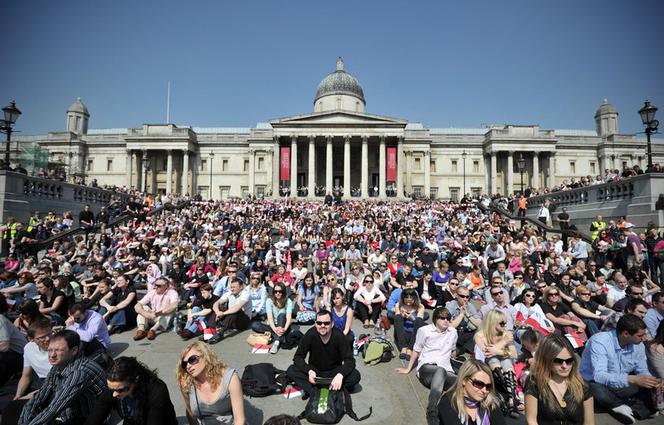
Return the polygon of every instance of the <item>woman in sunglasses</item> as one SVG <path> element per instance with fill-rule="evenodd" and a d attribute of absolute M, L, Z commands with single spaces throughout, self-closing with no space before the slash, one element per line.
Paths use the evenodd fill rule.
<path fill-rule="evenodd" d="M 245 424 L 245 407 L 241 382 L 235 369 L 227 367 L 218 356 L 206 343 L 194 342 L 188 346 L 182 351 L 176 373 L 176 378 L 184 399 L 187 417 L 190 424 L 229 424 L 240 425 Z"/>
<path fill-rule="evenodd" d="M 399 358 L 404 360 L 409 361 L 413 353 L 413 349 L 418 329 L 424 325 L 424 307 L 420 302 L 417 291 L 414 289 L 410 288 L 402 290 L 399 301 L 394 308 L 394 334 L 397 347 L 400 351 Z"/>
<path fill-rule="evenodd" d="M 269 332 L 271 333 L 273 341 L 270 353 L 277 354 L 280 345 L 284 343 L 287 336 L 291 329 L 293 306 L 292 300 L 287 297 L 287 293 L 286 286 L 282 283 L 275 283 L 272 295 L 268 298 L 266 303 L 267 323 L 264 323 L 256 321 L 252 322 L 251 327 L 253 331 L 258 333 Z"/>
<path fill-rule="evenodd" d="M 358 318 L 364 323 L 364 328 L 372 328 L 376 324 L 381 313 L 382 304 L 386 299 L 385 295 L 379 290 L 377 285 L 374 284 L 374 280 L 372 276 L 366 276 L 361 287 L 355 292 L 354 298 L 356 302 L 356 311 Z"/>
<path fill-rule="evenodd" d="M 540 305 L 538 304 L 539 300 L 538 294 L 535 289 L 530 288 L 523 291 L 522 295 L 520 297 L 521 301 L 515 304 L 515 310 L 517 311 L 517 315 L 521 314 L 523 317 L 522 321 L 524 322 L 529 319 L 536 320 L 537 324 L 551 333 L 555 331 L 555 329 L 552 322 L 547 319 Z M 521 329 L 517 330 L 518 337 L 524 331 L 526 327 L 534 327 L 535 324 L 531 321 L 528 322 L 532 325 L 524 324 Z"/>
<path fill-rule="evenodd" d="M 104 423 L 114 410 L 122 420 L 124 425 L 153 424 L 176 425 L 178 422 L 173 405 L 170 399 L 167 385 L 153 371 L 133 357 L 119 357 L 107 373 L 107 381 L 108 391 L 102 394 L 97 400 L 95 407 L 85 423 L 90 425 Z"/>
<path fill-rule="evenodd" d="M 518 418 L 519 412 L 523 411 L 523 405 L 516 396 L 516 377 L 512 361 L 518 357 L 512 333 L 507 330 L 507 318 L 500 310 L 490 310 L 482 320 L 479 328 L 474 337 L 475 347 L 475 358 L 484 361 L 490 368 L 497 383 L 502 391 L 506 393 L 507 403 L 511 408 L 510 416 Z"/>
<path fill-rule="evenodd" d="M 536 353 L 530 374 L 526 381 L 525 388 L 526 420 L 529 425 L 538 424 L 595 425 L 594 413 L 593 397 L 589 387 L 579 375 L 579 362 L 569 341 L 563 336 L 552 334 L 541 340 Z"/>
<path fill-rule="evenodd" d="M 478 424 L 505 425 L 505 420 L 500 410 L 494 388 L 492 374 L 488 366 L 480 361 L 473 359 L 466 360 L 459 370 L 457 381 L 442 397 L 438 405 L 438 419 L 440 424 L 451 425 L 471 425 Z"/>

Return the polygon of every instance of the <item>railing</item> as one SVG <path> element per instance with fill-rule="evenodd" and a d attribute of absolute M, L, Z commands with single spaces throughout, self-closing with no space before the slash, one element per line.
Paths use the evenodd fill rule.
<path fill-rule="evenodd" d="M 71 199 L 78 202 L 96 204 L 110 204 L 111 198 L 115 197 L 125 201 L 129 199 L 131 195 L 124 193 L 93 187 L 82 186 L 61 181 L 29 176 L 24 174 L 12 172 L 7 172 L 8 176 L 10 175 L 14 178 L 18 178 L 22 179 L 23 194 L 27 197 L 32 198 L 40 198 L 52 200 L 64 200 Z"/>
<path fill-rule="evenodd" d="M 57 234 L 47 239 L 23 243 L 23 252 L 36 253 L 51 246 L 56 241 L 61 241 L 72 237 L 85 231 L 84 227 L 77 227 Z M 153 209 L 145 215 L 149 217 L 160 213 L 165 210 L 178 209 L 183 208 L 189 204 L 190 200 L 186 200 L 174 205 L 168 203 L 158 208 Z M 128 213 L 114 218 L 108 223 L 107 228 L 112 228 L 122 224 L 136 216 Z"/>
<path fill-rule="evenodd" d="M 486 207 L 479 202 L 478 208 L 484 212 L 494 212 L 511 220 L 515 220 L 525 221 L 535 226 L 546 233 L 555 233 L 567 236 L 569 237 L 580 238 L 588 243 L 592 243 L 592 239 L 586 235 L 577 231 L 569 230 L 564 230 L 548 226 L 537 220 L 527 217 L 518 217 L 506 210 L 492 203 L 489 207 Z"/>

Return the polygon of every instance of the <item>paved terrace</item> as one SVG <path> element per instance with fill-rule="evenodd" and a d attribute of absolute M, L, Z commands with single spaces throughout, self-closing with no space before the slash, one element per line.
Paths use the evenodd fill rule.
<path fill-rule="evenodd" d="M 358 368 L 362 375 L 361 390 L 352 396 L 354 409 L 359 416 L 366 414 L 369 406 L 373 406 L 373 415 L 361 423 L 369 425 L 373 424 L 390 425 L 404 424 L 415 425 L 426 424 L 424 413 L 428 392 L 419 382 L 413 370 L 408 376 L 398 374 L 393 370 L 405 363 L 397 358 L 388 363 L 384 363 L 374 366 L 366 366 L 359 355 L 358 360 Z M 135 356 L 150 367 L 157 369 L 160 377 L 168 384 L 171 396 L 180 424 L 187 424 L 183 400 L 175 381 L 175 368 L 181 351 L 186 344 L 172 331 L 160 335 L 153 341 L 144 340 L 137 342 L 133 341 L 134 331 L 128 331 L 118 335 L 114 335 L 111 350 L 113 356 Z M 247 364 L 269 362 L 284 370 L 291 364 L 294 350 L 280 350 L 278 354 L 252 354 L 250 346 L 245 342 L 247 331 L 228 338 L 212 347 L 229 366 L 237 369 L 240 375 Z M 286 399 L 281 395 L 275 395 L 264 398 L 247 398 L 248 402 L 255 407 L 249 414 L 250 424 L 261 424 L 266 419 L 275 414 L 282 413 L 297 415 L 303 410 L 305 403 L 301 398 Z M 597 413 L 596 418 L 596 425 L 611 425 L 620 423 L 605 413 Z M 13 395 L 15 387 L 6 386 L 4 393 L 9 392 L 12 396 L 4 395 L 0 398 L 0 409 Z M 646 425 L 662 424 L 661 418 L 637 422 Z M 356 320 L 354 330 L 356 336 L 366 332 Z M 517 420 L 506 418 L 508 424 L 525 424 L 525 418 Z M 352 424 L 357 423 L 346 415 L 340 424 Z M 305 332 L 308 327 L 300 329 Z"/>

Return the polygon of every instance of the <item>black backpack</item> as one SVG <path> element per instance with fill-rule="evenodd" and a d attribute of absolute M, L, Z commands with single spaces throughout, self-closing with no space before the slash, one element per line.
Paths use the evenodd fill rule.
<path fill-rule="evenodd" d="M 286 336 L 285 340 L 280 346 L 280 348 L 288 350 L 298 347 L 300 341 L 304 336 L 302 332 L 297 329 L 292 329 Z"/>
<path fill-rule="evenodd" d="M 304 410 L 298 417 L 314 424 L 335 424 L 341 421 L 345 414 L 346 414 L 356 421 L 362 421 L 368 418 L 372 413 L 372 407 L 369 407 L 369 413 L 359 419 L 352 407 L 352 400 L 349 392 L 344 388 L 338 391 L 331 390 L 327 387 L 313 387 L 313 388 Z"/>
<path fill-rule="evenodd" d="M 253 397 L 264 397 L 281 392 L 287 387 L 288 380 L 284 371 L 277 369 L 270 363 L 260 363 L 252 365 L 247 365 L 244 370 L 241 378 L 241 382 L 244 394 Z"/>

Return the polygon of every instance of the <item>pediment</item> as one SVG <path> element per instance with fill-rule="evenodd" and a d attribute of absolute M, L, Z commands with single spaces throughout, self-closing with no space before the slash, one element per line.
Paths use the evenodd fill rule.
<path fill-rule="evenodd" d="M 405 128 L 408 122 L 404 120 L 384 116 L 346 111 L 332 111 L 328 112 L 324 112 L 293 116 L 271 121 L 272 128 L 289 127 L 327 127 L 334 126 L 357 127 L 376 127 Z"/>

